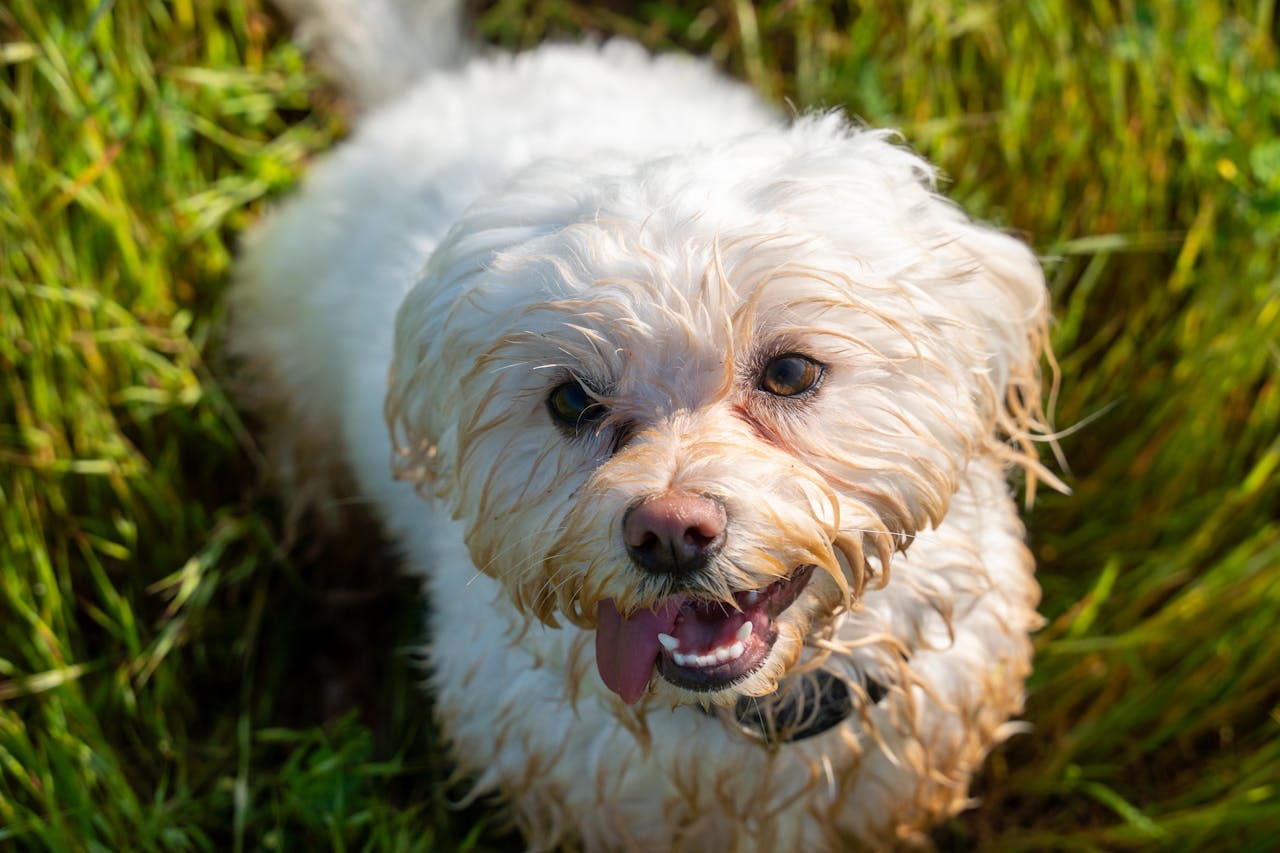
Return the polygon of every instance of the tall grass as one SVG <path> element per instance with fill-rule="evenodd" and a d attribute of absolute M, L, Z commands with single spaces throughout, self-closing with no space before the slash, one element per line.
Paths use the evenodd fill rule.
<path fill-rule="evenodd" d="M 422 601 L 387 569 L 302 539 L 286 544 L 279 509 L 258 484 L 253 429 L 238 417 L 220 354 L 221 303 L 238 234 L 342 133 L 340 110 L 259 0 L 9 1 L 0 16 L 0 842 L 58 849 L 294 847 L 454 849 L 511 845 L 491 809 L 450 810 L 451 783 L 410 656 Z M 1280 85 L 1276 3 L 1035 0 L 840 4 L 584 4 L 500 0 L 481 11 L 477 26 L 488 39 L 513 47 L 590 30 L 703 53 L 796 109 L 840 105 L 871 124 L 893 126 L 951 176 L 950 193 L 974 213 L 1023 234 L 1045 257 L 1055 304 L 1054 340 L 1064 375 L 1055 411 L 1074 495 L 1042 497 L 1028 518 L 1050 624 L 1040 635 L 1026 733 L 999 749 L 976 787 L 982 803 L 937 831 L 942 847 L 997 849 L 1266 849 L 1280 834 L 1280 667 L 1273 637 L 1280 618 Z"/>

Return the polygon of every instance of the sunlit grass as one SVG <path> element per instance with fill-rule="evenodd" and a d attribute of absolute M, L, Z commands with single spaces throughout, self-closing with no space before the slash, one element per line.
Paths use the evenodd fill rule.
<path fill-rule="evenodd" d="M 312 542 L 284 548 L 279 509 L 258 485 L 252 425 L 241 423 L 220 354 L 221 308 L 237 237 L 343 130 L 332 99 L 260 2 L 11 2 L 0 11 L 0 840 L 60 849 L 325 847 L 446 848 L 510 844 L 484 806 L 459 813 L 411 659 L 421 601 L 384 571 L 363 587 Z M 1073 496 L 1045 495 L 1028 518 L 1050 624 L 1041 634 L 1028 716 L 1033 728 L 998 751 L 977 786 L 983 803 L 937 832 L 942 847 L 1027 850 L 1145 848 L 1262 849 L 1280 834 L 1280 672 L 1273 640 L 1280 617 L 1280 97 L 1275 3 L 1106 2 L 790 4 L 579 4 L 500 0 L 480 15 L 483 34 L 510 47 L 591 30 L 702 53 L 795 109 L 841 105 L 870 124 L 896 127 L 951 178 L 947 190 L 973 212 L 1025 236 L 1044 255 L 1055 302 L 1054 338 L 1064 377 L 1055 415 L 1069 464 Z M 355 684 L 335 701 L 330 684 Z"/>

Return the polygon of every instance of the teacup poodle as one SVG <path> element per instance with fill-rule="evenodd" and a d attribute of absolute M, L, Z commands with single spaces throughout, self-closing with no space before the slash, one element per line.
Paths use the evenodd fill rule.
<path fill-rule="evenodd" d="M 232 300 L 232 344 L 255 378 L 257 403 L 270 415 L 272 455 L 293 497 L 320 517 L 351 500 L 367 501 L 429 591 L 431 684 L 454 759 L 478 792 L 499 794 L 531 848 L 806 850 L 893 846 L 923 839 L 929 825 L 966 807 L 970 776 L 1022 708 L 1039 592 L 1007 476 L 1020 468 L 1029 488 L 1054 479 L 1036 460 L 1048 295 L 1037 260 L 1023 243 L 973 221 L 935 192 L 935 170 L 885 132 L 862 129 L 834 112 L 787 119 L 745 87 L 684 56 L 651 56 L 631 43 L 544 47 L 519 55 L 463 55 L 453 8 L 402 9 L 394 0 L 296 0 L 291 4 L 360 112 L 352 136 L 313 168 L 303 187 L 250 237 Z"/>

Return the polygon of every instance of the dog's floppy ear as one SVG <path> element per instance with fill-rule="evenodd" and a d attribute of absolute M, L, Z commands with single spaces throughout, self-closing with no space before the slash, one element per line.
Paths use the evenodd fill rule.
<path fill-rule="evenodd" d="M 442 497 L 458 481 L 453 466 L 459 464 L 459 443 L 491 401 L 483 395 L 491 385 L 496 366 L 486 360 L 506 325 L 521 314 L 531 296 L 531 285 L 506 263 L 527 250 L 538 254 L 541 239 L 553 239 L 566 225 L 582 217 L 590 205 L 592 184 L 585 164 L 550 160 L 507 181 L 500 190 L 471 204 L 433 250 L 425 266 L 397 312 L 394 348 L 385 413 L 395 451 L 394 468 L 397 478 L 415 483 L 419 491 Z"/>
<path fill-rule="evenodd" d="M 948 244 L 943 251 L 957 253 L 970 278 L 964 309 L 979 330 L 988 356 L 988 378 L 993 392 L 997 435 L 989 450 L 1025 470 L 1027 503 L 1033 499 L 1039 480 L 1054 488 L 1065 491 L 1066 486 L 1040 463 L 1036 444 L 1045 442 L 1049 431 L 1045 405 L 1042 401 L 1042 364 L 1049 366 L 1051 390 L 1056 389 L 1057 366 L 1049 344 L 1048 293 L 1041 265 L 1027 244 L 990 227 L 971 221 L 957 210 L 945 223 Z"/>
<path fill-rule="evenodd" d="M 914 249 L 923 253 L 915 274 L 923 276 L 922 287 L 935 276 L 933 293 L 961 325 L 957 331 L 976 354 L 985 355 L 985 376 L 977 377 L 983 412 L 994 421 L 994 430 L 973 437 L 985 444 L 983 450 L 1025 470 L 1028 502 L 1041 481 L 1065 492 L 1065 486 L 1038 461 L 1037 443 L 1044 443 L 1050 434 L 1042 398 L 1042 363 L 1049 367 L 1055 389 L 1057 370 L 1048 341 L 1049 297 L 1042 268 L 1027 244 L 994 228 L 971 220 L 959 206 L 937 193 L 937 168 L 901 144 L 896 133 L 848 127 L 836 114 L 804 119 L 795 125 L 802 145 L 810 145 L 818 163 L 832 150 L 839 153 L 841 181 L 827 191 L 846 194 L 850 206 L 877 194 L 883 203 L 875 217 L 864 217 L 857 226 L 874 240 L 891 264 Z M 834 148 L 825 147 L 835 138 Z"/>
<path fill-rule="evenodd" d="M 475 205 L 434 250 L 421 274 L 397 311 L 394 348 L 384 412 L 394 448 L 393 468 L 396 478 L 412 482 L 420 492 L 443 498 L 457 478 L 451 467 L 458 463 L 459 429 L 473 423 L 488 402 L 476 396 L 490 383 L 477 381 L 494 370 L 484 357 L 493 344 L 503 316 L 510 311 L 518 311 L 522 290 L 511 283 L 494 283 L 503 277 L 496 261 L 503 252 L 554 230 L 569 214 L 556 206 L 569 204 L 562 197 L 547 193 L 541 208 L 527 213 L 528 222 L 519 221 L 520 209 L 508 211 L 499 203 Z"/>
<path fill-rule="evenodd" d="M 396 339 L 388 380 L 388 389 L 384 413 L 393 448 L 392 466 L 395 478 L 412 483 L 421 494 L 444 497 L 440 486 L 448 480 L 443 476 L 447 456 L 441 452 L 441 442 L 451 438 L 442 434 L 447 418 L 445 401 L 438 399 L 439 390 L 429 377 L 429 365 L 432 360 L 426 340 L 407 339 L 401 330 L 406 323 L 406 313 L 420 314 L 421 299 L 415 302 L 416 290 L 403 303 L 398 315 Z"/>
<path fill-rule="evenodd" d="M 1042 361 L 1057 375 L 1048 342 L 1048 292 L 1039 262 L 1026 244 L 989 226 L 974 222 L 956 205 L 937 193 L 937 169 L 904 146 L 895 133 L 851 127 L 837 112 L 800 118 L 791 129 L 798 155 L 787 166 L 778 197 L 809 221 L 838 223 L 832 239 L 849 244 L 856 261 L 878 257 L 884 276 L 908 278 L 938 301 L 959 327 L 952 330 L 984 369 L 973 390 L 982 412 L 995 428 L 971 437 L 982 444 L 982 450 L 1026 470 L 1028 499 L 1033 496 L 1039 480 L 1065 490 L 1061 482 L 1039 463 L 1036 445 L 1048 435 L 1047 418 L 1041 400 Z M 839 218 L 829 215 L 834 208 L 843 212 Z M 851 222 L 849 211 L 860 211 Z"/>
<path fill-rule="evenodd" d="M 456 458 L 457 428 L 462 379 L 470 370 L 459 362 L 470 350 L 455 339 L 466 334 L 466 313 L 455 310 L 459 295 L 506 241 L 496 238 L 493 231 L 484 231 L 470 239 L 447 239 L 438 246 L 397 312 L 393 354 L 384 413 L 394 448 L 393 469 L 396 478 L 413 483 L 419 492 L 443 498 L 452 479 L 446 474 Z"/>

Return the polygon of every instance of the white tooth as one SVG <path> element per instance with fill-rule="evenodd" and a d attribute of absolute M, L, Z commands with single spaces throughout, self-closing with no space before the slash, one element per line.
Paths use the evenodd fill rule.
<path fill-rule="evenodd" d="M 663 633 L 658 633 L 657 638 L 662 646 L 669 652 L 675 652 L 679 645 L 679 641 L 674 637 Z"/>
<path fill-rule="evenodd" d="M 747 621 L 740 627 L 736 633 L 736 640 L 743 644 L 751 635 L 753 630 L 753 622 Z M 663 635 L 659 635 L 659 639 L 661 640 Z"/>
<path fill-rule="evenodd" d="M 744 599 L 746 604 L 753 605 L 757 603 L 760 597 L 760 594 L 756 589 L 748 592 Z"/>
<path fill-rule="evenodd" d="M 694 656 L 692 655 L 685 655 L 678 652 L 673 652 L 673 658 L 676 664 L 680 666 L 687 666 L 692 660 Z"/>
<path fill-rule="evenodd" d="M 742 656 L 745 650 L 745 646 L 741 641 L 735 643 L 726 650 L 727 652 L 726 660 L 735 660 Z"/>
<path fill-rule="evenodd" d="M 716 663 L 714 654 L 709 653 L 699 657 L 697 662 L 700 667 L 708 667 Z"/>
<path fill-rule="evenodd" d="M 720 663 L 724 662 L 727 649 L 723 648 L 718 649 L 711 655 L 716 663 Z"/>

